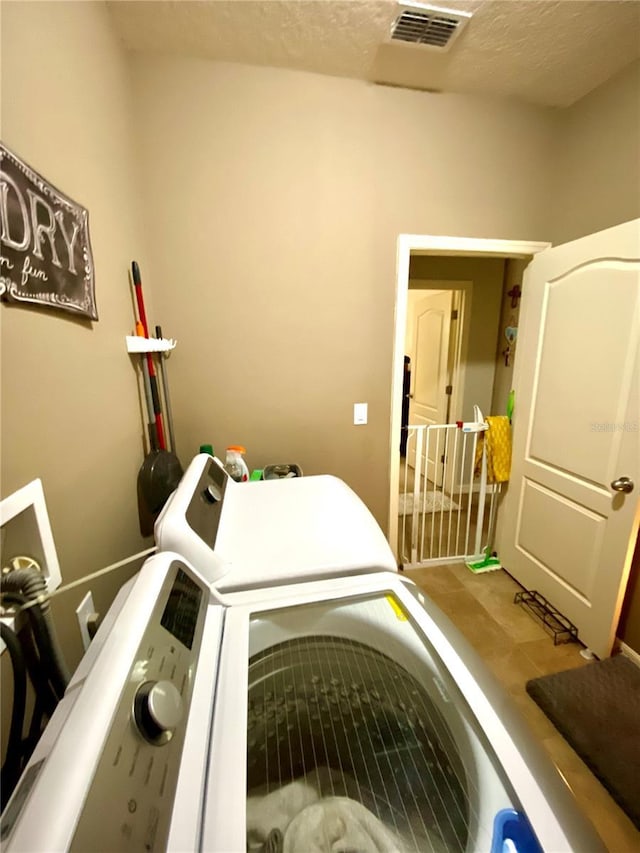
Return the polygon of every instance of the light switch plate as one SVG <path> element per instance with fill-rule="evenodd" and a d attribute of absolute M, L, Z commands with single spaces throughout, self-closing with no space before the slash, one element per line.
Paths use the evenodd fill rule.
<path fill-rule="evenodd" d="M 367 424 L 368 412 L 368 403 L 354 403 L 354 425 L 363 425 Z"/>
<path fill-rule="evenodd" d="M 88 622 L 89 618 L 95 613 L 95 608 L 91 591 L 86 594 L 76 609 L 76 615 L 78 620 L 83 646 L 86 653 L 92 638 L 89 636 Z"/>

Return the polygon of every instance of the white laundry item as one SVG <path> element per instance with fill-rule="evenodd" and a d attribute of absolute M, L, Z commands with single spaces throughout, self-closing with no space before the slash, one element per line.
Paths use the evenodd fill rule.
<path fill-rule="evenodd" d="M 283 853 L 339 853 L 346 850 L 362 853 L 405 853 L 405 848 L 401 841 L 379 820 L 367 809 L 359 803 L 346 797 L 328 797 L 306 807 L 291 821 L 284 834 Z"/>
<path fill-rule="evenodd" d="M 315 788 L 301 781 L 296 781 L 265 795 L 247 796 L 246 807 L 246 822 L 247 850 L 261 850 L 270 833 L 274 829 L 279 829 L 283 834 L 293 818 L 304 810 L 309 805 L 319 800 L 319 794 Z"/>
<path fill-rule="evenodd" d="M 438 833 L 422 825 L 407 825 L 398 836 L 373 814 L 372 810 L 352 797 L 363 795 L 351 777 L 324 767 L 315 768 L 300 779 L 268 793 L 266 785 L 253 789 L 247 798 L 246 826 L 247 850 L 251 853 L 320 853 L 341 853 L 347 849 L 351 853 L 446 853 L 447 848 Z"/>
<path fill-rule="evenodd" d="M 357 796 L 358 789 L 357 782 L 342 772 L 338 773 L 330 768 L 322 766 L 313 769 L 303 777 L 276 790 L 269 793 L 265 785 L 251 791 L 247 798 L 247 846 L 249 850 L 260 850 L 273 829 L 278 829 L 283 833 L 290 821 L 304 808 L 322 797 L 331 796 Z"/>

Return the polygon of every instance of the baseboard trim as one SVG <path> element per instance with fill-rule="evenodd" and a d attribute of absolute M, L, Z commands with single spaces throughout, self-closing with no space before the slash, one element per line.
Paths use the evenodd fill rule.
<path fill-rule="evenodd" d="M 617 641 L 620 653 L 634 662 L 636 665 L 640 667 L 640 654 L 633 649 L 625 643 L 618 639 Z"/>

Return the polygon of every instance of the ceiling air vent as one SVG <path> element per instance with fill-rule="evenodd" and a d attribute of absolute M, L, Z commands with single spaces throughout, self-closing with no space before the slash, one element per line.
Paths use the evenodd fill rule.
<path fill-rule="evenodd" d="M 471 17 L 472 13 L 446 9 L 418 3 L 410 3 L 402 2 L 401 11 L 394 22 L 391 32 L 390 40 L 402 43 L 447 50 Z"/>

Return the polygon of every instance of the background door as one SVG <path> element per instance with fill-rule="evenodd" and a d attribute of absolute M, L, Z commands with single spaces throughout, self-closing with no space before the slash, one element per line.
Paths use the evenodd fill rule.
<path fill-rule="evenodd" d="M 639 394 L 640 278 L 640 221 L 631 222 L 537 254 L 525 273 L 522 318 L 514 378 L 515 395 L 513 468 L 500 525 L 499 549 L 503 565 L 528 589 L 536 589 L 578 626 L 580 639 L 602 658 L 611 650 L 637 531 L 640 470 Z M 625 476 L 635 484 L 631 492 L 616 491 L 615 481 Z"/>
<path fill-rule="evenodd" d="M 445 424 L 447 419 L 447 387 L 449 380 L 449 345 L 452 309 L 453 291 L 440 291 L 426 294 L 415 304 L 411 320 L 413 334 L 411 340 L 410 353 L 412 366 L 409 423 L 413 425 Z M 442 455 L 443 447 L 436 448 L 435 440 L 430 440 L 428 454 L 424 460 L 422 470 L 427 472 L 428 478 L 440 485 L 442 465 L 437 463 L 436 456 Z M 408 458 L 409 464 L 415 467 L 415 441 L 410 445 Z"/>

